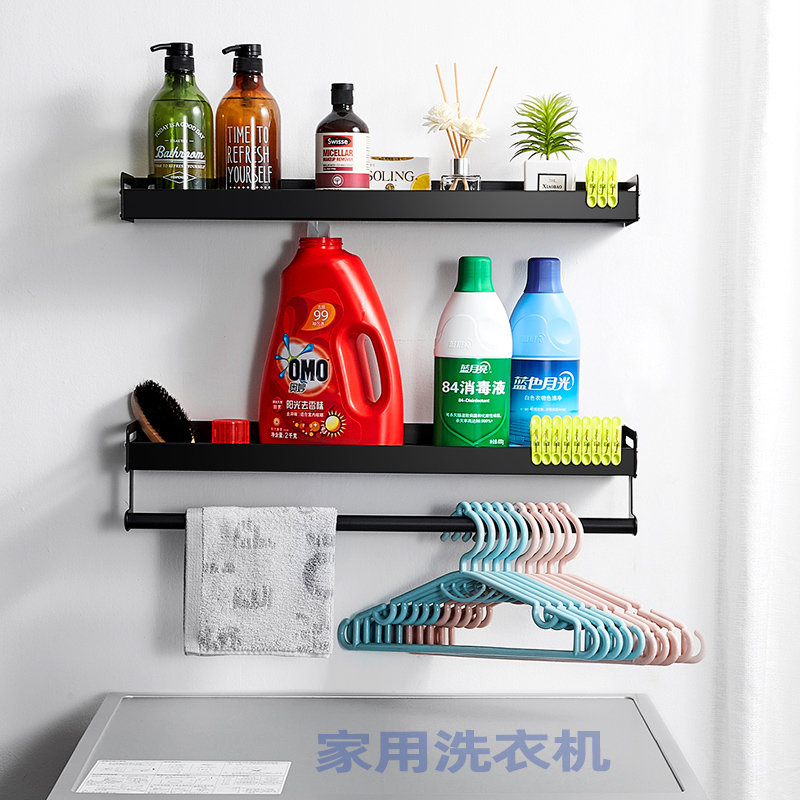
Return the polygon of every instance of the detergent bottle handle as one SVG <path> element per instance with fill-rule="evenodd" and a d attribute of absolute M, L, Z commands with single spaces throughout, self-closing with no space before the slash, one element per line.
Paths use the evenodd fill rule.
<path fill-rule="evenodd" d="M 339 349 L 340 361 L 344 370 L 344 379 L 341 390 L 350 406 L 356 409 L 363 408 L 380 414 L 390 405 L 397 390 L 395 386 L 397 376 L 393 374 L 389 358 L 390 349 L 382 330 L 364 322 L 350 324 L 339 338 L 337 344 Z M 381 386 L 380 396 L 373 401 L 366 390 L 365 384 L 369 377 L 366 364 L 354 365 L 351 358 L 346 357 L 343 347 L 350 353 L 357 353 L 359 336 L 365 335 L 372 343 Z"/>

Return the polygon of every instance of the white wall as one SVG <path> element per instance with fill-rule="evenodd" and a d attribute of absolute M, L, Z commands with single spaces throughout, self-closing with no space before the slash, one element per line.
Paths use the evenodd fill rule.
<path fill-rule="evenodd" d="M 220 3 L 198 0 L 187 8 L 161 2 L 58 4 L 34 0 L 5 9 L 0 41 L 4 109 L 0 126 L 1 358 L 2 476 L 0 502 L 0 797 L 44 798 L 105 692 L 644 692 L 650 695 L 708 791 L 714 787 L 715 712 L 715 502 L 719 480 L 706 421 L 721 390 L 715 327 L 721 217 L 709 184 L 714 166 L 725 161 L 714 133 L 729 120 L 719 96 L 718 54 L 729 49 L 704 5 L 683 0 L 542 3 L 408 2 L 393 7 L 353 0 L 336 15 L 321 1 Z M 432 341 L 439 313 L 454 285 L 457 256 L 480 253 L 493 257 L 496 288 L 510 311 L 523 287 L 525 260 L 534 255 L 558 255 L 583 334 L 582 408 L 590 413 L 617 414 L 640 435 L 640 475 L 635 484 L 640 537 L 590 537 L 574 569 L 703 629 L 712 652 L 703 664 L 665 669 L 447 659 L 336 651 L 325 661 L 246 657 L 193 660 L 182 655 L 182 540 L 176 532 L 123 532 L 126 494 L 122 442 L 131 388 L 148 377 L 163 382 L 195 418 L 254 416 L 280 271 L 290 260 L 300 227 L 285 223 L 119 222 L 119 171 L 146 174 L 145 125 L 148 102 L 161 83 L 163 56 L 149 53 L 149 44 L 173 40 L 194 41 L 199 83 L 214 106 L 230 82 L 230 61 L 219 49 L 240 41 L 263 42 L 266 83 L 279 101 L 284 119 L 284 177 L 311 178 L 314 124 L 327 112 L 330 82 L 354 81 L 358 111 L 372 127 L 373 152 L 431 154 L 436 174 L 446 168 L 446 140 L 425 134 L 420 117 L 440 96 L 433 65 L 458 61 L 463 103 L 477 108 L 494 65 L 500 65 L 484 114 L 492 138 L 472 149 L 474 167 L 487 179 L 520 179 L 522 166 L 508 161 L 513 104 L 529 93 L 571 92 L 588 155 L 618 157 L 623 178 L 638 171 L 642 179 L 641 222 L 632 226 L 338 224 L 333 230 L 368 265 L 393 327 L 403 372 L 408 422 L 431 420 Z M 227 476 L 141 481 L 140 507 L 172 511 L 203 504 L 333 504 L 344 513 L 393 512 L 448 513 L 459 499 L 566 499 L 579 514 L 624 514 L 624 492 L 612 481 Z M 428 536 L 342 534 L 337 547 L 336 617 L 340 619 L 449 568 L 457 549 Z"/>

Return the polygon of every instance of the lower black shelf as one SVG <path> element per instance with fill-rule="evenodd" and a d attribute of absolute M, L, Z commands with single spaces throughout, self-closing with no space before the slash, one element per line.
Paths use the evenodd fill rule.
<path fill-rule="evenodd" d="M 615 466 L 589 465 L 533 465 L 529 448 L 481 448 L 437 447 L 432 445 L 432 424 L 405 424 L 403 446 L 231 444 L 211 443 L 211 421 L 194 421 L 196 443 L 153 443 L 146 439 L 137 421 L 130 423 L 126 430 L 126 471 L 130 474 L 129 505 L 124 520 L 126 530 L 137 529 L 179 530 L 185 528 L 186 514 L 179 512 L 134 512 L 133 477 L 136 471 L 345 473 L 479 475 L 570 475 L 627 476 L 629 480 L 628 518 L 581 518 L 586 533 L 615 533 L 637 535 L 638 523 L 633 513 L 633 484 L 637 463 L 637 434 L 623 425 L 622 463 Z M 388 515 L 339 515 L 336 522 L 338 531 L 435 532 L 468 533 L 474 531 L 474 523 L 463 517 Z M 258 423 L 251 420 L 250 441 L 258 442 Z"/>
<path fill-rule="evenodd" d="M 300 221 L 315 220 L 338 221 L 480 222 L 563 222 L 632 224 L 639 219 L 639 176 L 619 183 L 617 207 L 589 208 L 586 204 L 585 184 L 579 184 L 578 190 L 569 192 L 524 192 L 521 182 L 484 181 L 479 192 L 440 192 L 435 181 L 431 191 L 315 191 L 313 181 L 283 180 L 281 190 L 265 191 L 218 190 L 186 190 L 157 188 L 152 180 L 121 173 L 121 219 L 128 221 L 153 219 L 170 220 L 255 220 Z"/>
<path fill-rule="evenodd" d="M 623 439 L 622 457 L 619 465 L 532 464 L 529 448 L 473 448 L 432 446 L 432 424 L 409 423 L 404 426 L 404 445 L 399 447 L 376 446 L 290 444 L 211 444 L 211 421 L 196 421 L 195 426 L 197 442 L 193 444 L 179 443 L 153 443 L 147 440 L 136 422 L 129 423 L 126 432 L 126 470 L 175 471 L 338 473 L 515 475 L 637 476 L 637 433 L 626 426 L 622 427 Z M 250 442 L 258 442 L 258 424 L 252 420 Z M 309 449 L 313 449 L 313 458 L 309 457 Z"/>

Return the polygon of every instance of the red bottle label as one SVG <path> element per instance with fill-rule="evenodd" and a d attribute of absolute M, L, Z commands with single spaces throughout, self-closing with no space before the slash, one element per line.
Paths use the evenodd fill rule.
<path fill-rule="evenodd" d="M 318 133 L 316 137 L 316 189 L 369 189 L 369 172 L 368 168 L 369 152 L 369 133 Z"/>
<path fill-rule="evenodd" d="M 342 443 L 357 443 L 361 437 L 361 426 L 345 409 L 340 397 L 341 374 L 332 353 L 332 335 L 342 319 L 342 302 L 334 290 L 327 289 L 292 298 L 282 315 L 283 331 L 273 338 L 273 350 L 268 357 L 271 365 L 268 382 L 271 401 L 268 440 L 275 443 L 331 443 L 337 439 Z"/>

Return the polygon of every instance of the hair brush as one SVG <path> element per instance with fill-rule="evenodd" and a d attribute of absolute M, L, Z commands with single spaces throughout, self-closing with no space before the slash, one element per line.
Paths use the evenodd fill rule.
<path fill-rule="evenodd" d="M 136 386 L 131 396 L 131 406 L 134 415 L 148 439 L 153 442 L 178 442 L 195 443 L 194 429 L 191 422 L 181 406 L 164 388 L 154 381 L 149 380 Z"/>

